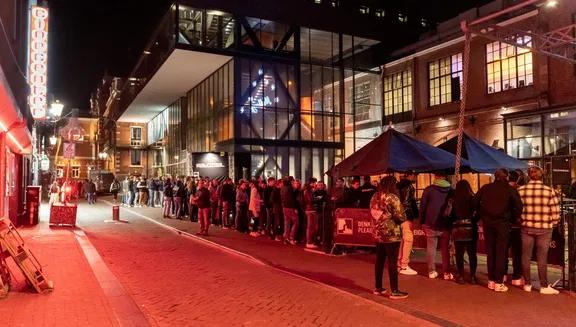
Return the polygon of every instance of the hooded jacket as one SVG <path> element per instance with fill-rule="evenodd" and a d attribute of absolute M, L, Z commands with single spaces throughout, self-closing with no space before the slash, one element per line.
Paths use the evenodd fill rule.
<path fill-rule="evenodd" d="M 419 217 L 419 212 L 417 203 L 416 198 L 416 192 L 415 188 L 410 180 L 406 179 L 403 179 L 398 182 L 397 187 L 399 191 L 399 197 L 404 209 L 406 216 L 407 220 L 411 221 Z"/>
<path fill-rule="evenodd" d="M 450 183 L 442 178 L 435 180 L 433 185 L 428 186 L 423 192 L 420 207 L 420 212 L 422 219 L 422 224 L 427 226 L 433 229 L 437 229 L 438 220 L 447 198 L 451 190 Z"/>

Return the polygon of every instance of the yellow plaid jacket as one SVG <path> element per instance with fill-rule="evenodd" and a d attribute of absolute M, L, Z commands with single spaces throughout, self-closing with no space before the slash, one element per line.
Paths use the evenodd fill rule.
<path fill-rule="evenodd" d="M 523 227 L 547 229 L 553 228 L 560 220 L 560 206 L 554 190 L 551 188 L 545 185 L 540 181 L 531 181 L 526 185 L 522 186 L 518 190 L 523 203 L 523 211 L 521 217 L 521 226 Z"/>

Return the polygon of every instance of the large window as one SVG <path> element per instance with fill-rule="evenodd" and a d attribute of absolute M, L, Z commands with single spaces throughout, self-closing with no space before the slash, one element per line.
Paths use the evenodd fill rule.
<path fill-rule="evenodd" d="M 493 42 L 486 45 L 487 71 L 487 91 L 489 94 L 508 90 L 533 84 L 533 71 L 532 54 L 528 49 L 520 48 L 501 42 Z M 530 37 L 523 37 L 518 39 L 518 43 L 526 44 L 527 46 L 531 45 Z"/>
<path fill-rule="evenodd" d="M 518 158 L 529 158 L 540 157 L 542 154 L 542 135 L 541 130 L 542 124 L 540 116 L 535 117 L 523 118 L 511 120 L 507 122 L 507 151 L 509 155 Z"/>
<path fill-rule="evenodd" d="M 80 167 L 78 166 L 73 166 L 71 169 L 71 177 L 74 178 L 79 178 L 80 176 Z"/>
<path fill-rule="evenodd" d="M 411 113 L 413 108 L 412 93 L 412 79 L 410 70 L 406 70 L 404 71 L 388 75 L 384 77 L 384 112 L 386 121 L 394 121 L 393 117 L 397 117 L 404 113 Z M 410 114 L 408 118 L 410 120 Z"/>
<path fill-rule="evenodd" d="M 461 98 L 462 74 L 462 52 L 454 55 L 433 61 L 428 64 L 429 74 L 429 105 L 432 106 L 460 100 Z"/>
<path fill-rule="evenodd" d="M 130 136 L 131 134 L 131 146 L 140 146 L 142 142 L 142 127 L 130 127 L 131 131 Z"/>
<path fill-rule="evenodd" d="M 141 166 L 142 164 L 142 151 L 139 149 L 131 149 L 130 152 L 131 162 L 131 166 Z"/>

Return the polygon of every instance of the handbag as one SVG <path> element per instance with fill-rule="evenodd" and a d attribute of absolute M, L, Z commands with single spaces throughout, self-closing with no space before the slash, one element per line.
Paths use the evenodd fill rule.
<path fill-rule="evenodd" d="M 452 230 L 452 236 L 454 241 L 472 241 L 474 238 L 474 233 L 473 228 L 472 219 L 464 219 L 456 221 L 453 225 Z"/>

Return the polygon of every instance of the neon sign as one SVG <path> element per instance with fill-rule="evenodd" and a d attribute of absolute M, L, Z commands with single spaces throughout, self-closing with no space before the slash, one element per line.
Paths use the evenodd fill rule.
<path fill-rule="evenodd" d="M 47 59 L 48 55 L 48 9 L 37 6 L 32 6 L 31 12 L 29 66 L 28 76 L 30 88 L 29 104 L 31 112 L 34 119 L 45 119 L 47 112 L 47 69 L 48 63 Z"/>

